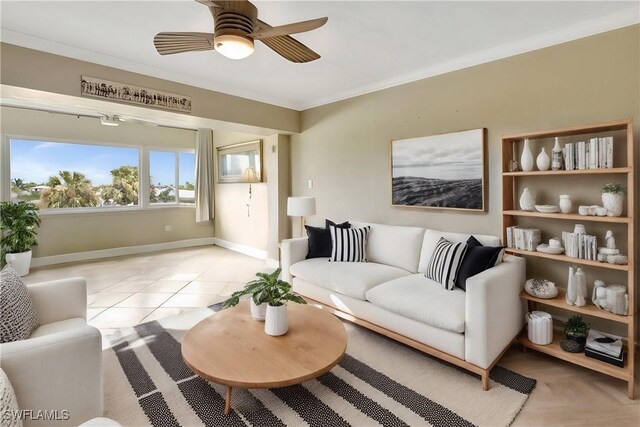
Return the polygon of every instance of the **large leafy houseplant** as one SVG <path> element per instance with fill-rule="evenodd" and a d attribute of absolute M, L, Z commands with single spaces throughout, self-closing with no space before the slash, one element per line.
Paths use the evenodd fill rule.
<path fill-rule="evenodd" d="M 260 272 L 256 273 L 257 278 L 247 283 L 243 289 L 235 292 L 225 301 L 224 308 L 232 307 L 238 304 L 242 296 L 250 295 L 256 305 L 266 303 L 272 306 L 280 306 L 286 303 L 286 301 L 290 301 L 306 305 L 306 301 L 301 297 L 295 294 L 291 293 L 291 286 L 288 282 L 278 279 L 282 269 L 278 268 L 273 273 L 269 274 Z"/>
<path fill-rule="evenodd" d="M 40 225 L 40 221 L 39 209 L 33 203 L 21 201 L 16 203 L 10 202 L 0 202 L 0 228 L 1 264 L 5 264 L 6 254 L 11 254 L 28 252 L 32 247 L 37 246 L 37 233 L 36 228 Z"/>

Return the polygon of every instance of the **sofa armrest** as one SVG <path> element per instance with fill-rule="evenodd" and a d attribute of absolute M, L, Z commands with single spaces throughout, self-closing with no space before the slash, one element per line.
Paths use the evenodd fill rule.
<path fill-rule="evenodd" d="M 19 407 L 23 410 L 68 410 L 69 419 L 56 422 L 48 420 L 25 420 L 25 426 L 50 425 L 77 425 L 92 418 L 103 416 L 102 347 L 101 333 L 89 324 L 63 331 L 25 340 L 0 344 L 1 367 L 6 373 L 15 391 Z"/>
<path fill-rule="evenodd" d="M 468 279 L 466 285 L 466 298 L 465 353 L 465 360 L 482 368 L 488 368 L 510 343 L 523 327 L 525 318 L 525 306 L 520 297 L 526 278 L 526 261 L 521 257 L 508 256 L 503 263 Z"/>
<path fill-rule="evenodd" d="M 281 256 L 282 280 L 291 283 L 292 277 L 290 273 L 290 266 L 305 259 L 308 253 L 308 237 L 301 238 L 287 239 L 282 241 L 281 248 Z"/>
<path fill-rule="evenodd" d="M 82 318 L 86 320 L 87 312 L 87 298 L 86 281 L 82 278 L 77 277 L 50 281 L 32 284 L 27 286 L 36 310 L 39 324 L 46 324 L 73 318 Z"/>

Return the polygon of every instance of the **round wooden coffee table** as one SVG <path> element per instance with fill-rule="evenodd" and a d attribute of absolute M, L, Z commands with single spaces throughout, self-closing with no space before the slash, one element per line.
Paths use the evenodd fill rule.
<path fill-rule="evenodd" d="M 273 337 L 264 333 L 264 322 L 255 321 L 251 316 L 248 301 L 243 301 L 235 307 L 221 311 L 201 321 L 186 334 L 182 344 L 183 359 L 193 372 L 207 380 L 227 386 L 225 414 L 229 413 L 232 388 L 274 388 L 297 384 L 324 374 L 333 368 L 346 352 L 347 334 L 343 324 L 337 317 L 317 307 L 292 303 L 288 304 L 289 331 L 283 336 Z"/>

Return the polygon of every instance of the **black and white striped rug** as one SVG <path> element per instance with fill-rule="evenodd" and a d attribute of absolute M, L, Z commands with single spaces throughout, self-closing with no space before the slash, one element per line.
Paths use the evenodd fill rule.
<path fill-rule="evenodd" d="M 475 425 L 498 426 L 509 425 L 523 406 L 536 381 L 500 367 L 494 368 L 491 374 L 491 390 L 483 392 L 479 377 L 449 365 L 360 327 L 345 322 L 349 342 L 346 356 L 332 371 L 316 379 L 301 384 L 277 389 L 261 390 L 234 389 L 230 415 L 223 415 L 225 386 L 210 383 L 193 374 L 182 360 L 180 342 L 190 328 L 215 311 L 209 309 L 199 309 L 193 312 L 120 330 L 108 337 L 111 346 L 104 350 L 105 415 L 127 426 L 246 426 L 371 426 L 375 425 L 404 426 L 468 426 Z"/>

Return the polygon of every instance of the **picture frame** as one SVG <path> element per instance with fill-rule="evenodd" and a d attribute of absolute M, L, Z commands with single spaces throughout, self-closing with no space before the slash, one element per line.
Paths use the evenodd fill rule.
<path fill-rule="evenodd" d="M 432 209 L 449 209 L 479 212 L 486 212 L 486 152 L 487 148 L 486 127 L 458 132 L 414 138 L 392 140 L 391 145 L 391 198 L 393 207 L 427 208 Z"/>
<path fill-rule="evenodd" d="M 262 169 L 262 140 L 255 140 L 218 147 L 217 148 L 217 183 L 234 183 L 243 182 L 242 177 L 246 169 L 250 167 L 255 169 L 257 181 L 263 182 Z"/>

